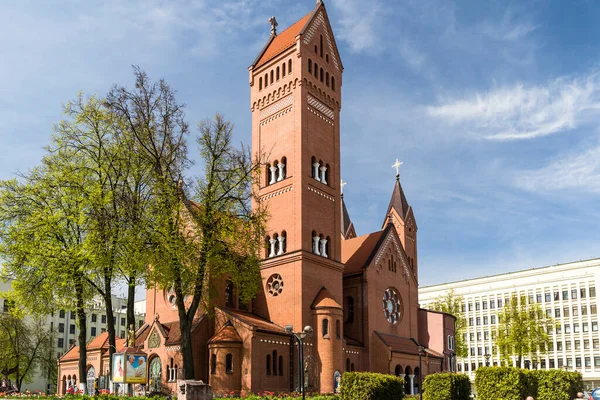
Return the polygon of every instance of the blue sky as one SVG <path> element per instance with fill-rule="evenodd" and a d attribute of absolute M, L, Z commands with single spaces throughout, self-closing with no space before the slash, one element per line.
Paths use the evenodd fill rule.
<path fill-rule="evenodd" d="M 325 0 L 345 68 L 342 91 L 342 178 L 350 183 L 344 189 L 346 203 L 359 235 L 379 229 L 393 188 L 395 171 L 390 167 L 397 157 L 403 162 L 400 179 L 417 218 L 421 286 L 600 256 L 600 130 L 596 122 L 600 116 L 600 53 L 598 48 L 600 5 L 593 1 L 557 1 Z M 61 104 L 76 97 L 77 92 L 104 95 L 114 83 L 132 86 L 132 64 L 141 66 L 154 80 L 163 77 L 178 91 L 178 100 L 187 104 L 187 118 L 192 124 L 219 111 L 236 125 L 236 139 L 249 143 L 251 122 L 247 68 L 269 37 L 269 16 L 276 15 L 281 31 L 314 8 L 314 1 L 254 0 L 210 1 L 107 0 L 103 1 L 3 1 L 0 12 L 0 180 L 38 164 L 55 123 L 61 119 Z M 192 139 L 190 147 L 192 159 L 200 159 Z"/>

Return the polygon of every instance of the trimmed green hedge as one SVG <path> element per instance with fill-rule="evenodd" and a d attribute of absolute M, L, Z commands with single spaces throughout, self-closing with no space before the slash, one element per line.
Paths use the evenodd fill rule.
<path fill-rule="evenodd" d="M 526 389 L 526 380 L 525 375 L 521 369 L 509 367 L 481 367 L 476 370 L 475 385 L 478 398 L 489 400 L 522 400 L 527 396 Z"/>
<path fill-rule="evenodd" d="M 583 391 L 582 375 L 577 372 L 570 372 L 558 370 L 540 370 L 534 372 L 537 377 L 537 396 L 533 397 L 548 400 L 568 400 L 576 398 L 577 392 Z"/>
<path fill-rule="evenodd" d="M 519 400 L 532 395 L 535 399 L 551 400 L 569 400 L 575 398 L 578 391 L 582 391 L 583 386 L 581 373 L 558 370 L 527 370 L 511 367 L 482 367 L 476 370 L 475 385 L 478 398 L 484 398 L 488 400 Z"/>
<path fill-rule="evenodd" d="M 347 372 L 342 375 L 341 382 L 341 387 L 340 400 L 402 400 L 404 393 L 404 379 L 391 375 L 366 372 Z"/>
<path fill-rule="evenodd" d="M 470 400 L 471 388 L 470 380 L 467 375 L 448 372 L 443 373 L 435 373 L 426 376 L 423 385 L 423 400 Z"/>

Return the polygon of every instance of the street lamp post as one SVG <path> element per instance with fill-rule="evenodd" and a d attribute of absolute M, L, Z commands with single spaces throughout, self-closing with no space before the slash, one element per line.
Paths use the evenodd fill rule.
<path fill-rule="evenodd" d="M 298 380 L 299 378 L 298 387 L 298 391 L 302 393 L 302 399 L 305 400 L 305 393 L 304 370 L 303 366 L 304 362 L 303 345 L 303 339 L 311 336 L 313 332 L 313 328 L 308 325 L 304 327 L 303 331 L 299 332 L 293 332 L 293 328 L 290 324 L 285 327 L 287 333 L 291 334 L 293 339 L 295 339 L 298 343 L 299 348 L 298 367 Z"/>
<path fill-rule="evenodd" d="M 486 366 L 489 367 L 490 365 L 489 360 L 491 356 L 489 355 L 491 354 L 486 353 L 484 356 L 484 357 L 486 361 Z"/>
<path fill-rule="evenodd" d="M 422 400 L 422 361 L 421 363 L 422 356 L 423 351 L 424 353 L 424 347 L 420 345 L 418 346 L 419 362 L 419 399 Z"/>

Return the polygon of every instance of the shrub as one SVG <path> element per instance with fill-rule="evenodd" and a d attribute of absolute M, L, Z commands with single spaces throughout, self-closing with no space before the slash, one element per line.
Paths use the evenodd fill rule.
<path fill-rule="evenodd" d="M 537 394 L 536 398 L 547 400 L 569 400 L 575 398 L 578 391 L 583 391 L 582 375 L 577 372 L 570 372 L 558 370 L 538 370 L 540 371 L 533 371 L 537 379 Z"/>
<path fill-rule="evenodd" d="M 427 375 L 423 383 L 423 400 L 469 400 L 471 389 L 470 379 L 467 375 L 448 372 L 443 373 L 438 373 Z"/>
<path fill-rule="evenodd" d="M 476 370 L 475 385 L 478 398 L 482 398 L 488 400 L 520 400 L 526 397 L 526 380 L 525 375 L 521 369 L 510 367 L 481 367 Z"/>
<path fill-rule="evenodd" d="M 402 400 L 404 393 L 404 380 L 400 377 L 384 374 L 365 372 L 347 372 L 342 375 L 340 399 L 343 400 Z"/>

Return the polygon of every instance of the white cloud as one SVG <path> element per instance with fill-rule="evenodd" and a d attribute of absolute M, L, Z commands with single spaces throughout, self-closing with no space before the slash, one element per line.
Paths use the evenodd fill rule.
<path fill-rule="evenodd" d="M 515 18 L 514 13 L 510 7 L 504 12 L 502 20 L 496 22 L 496 21 L 485 20 L 481 25 L 481 32 L 486 35 L 494 39 L 499 40 L 510 41 L 519 40 L 525 37 L 540 27 L 528 21 L 514 22 Z"/>
<path fill-rule="evenodd" d="M 572 129 L 589 121 L 590 117 L 600 117 L 600 74 L 595 72 L 586 76 L 575 78 L 563 77 L 550 82 L 544 86 L 527 87 L 520 83 L 510 87 L 504 87 L 473 95 L 465 99 L 451 100 L 427 108 L 429 115 L 454 125 L 459 125 L 466 131 L 487 139 L 502 140 L 531 139 Z"/>
<path fill-rule="evenodd" d="M 376 0 L 368 2 L 357 0 L 333 0 L 332 3 L 338 12 L 340 18 L 339 23 L 340 29 L 335 35 L 349 44 L 351 51 L 356 52 L 369 51 L 377 48 L 377 36 L 375 29 L 377 22 L 382 20 L 379 19 L 381 8 Z"/>
<path fill-rule="evenodd" d="M 547 192 L 564 190 L 569 189 L 577 189 L 600 193 L 600 144 L 586 150 L 572 153 L 557 159 L 541 169 L 519 172 L 515 178 L 515 184 L 522 189 L 534 192 Z"/>

